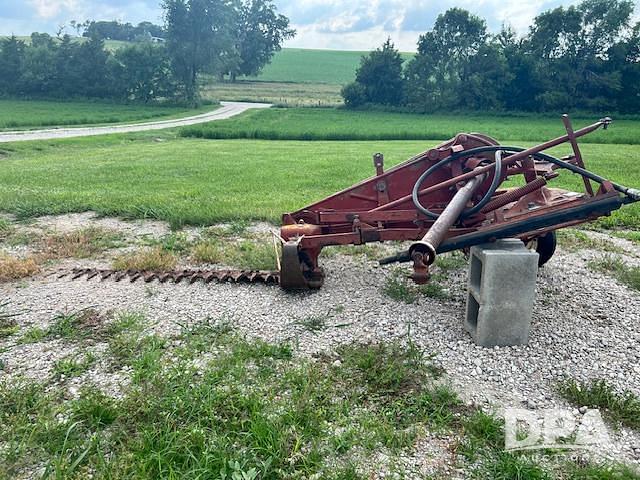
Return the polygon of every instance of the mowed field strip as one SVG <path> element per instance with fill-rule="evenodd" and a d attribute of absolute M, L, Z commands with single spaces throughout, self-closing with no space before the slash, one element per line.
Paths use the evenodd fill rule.
<path fill-rule="evenodd" d="M 0 210 L 25 218 L 43 215 L 93 210 L 103 215 L 131 218 L 154 218 L 168 221 L 177 226 L 185 224 L 203 225 L 240 219 L 278 221 L 281 213 L 294 210 L 350 185 L 373 174 L 372 155 L 377 152 L 385 153 L 387 168 L 439 143 L 435 141 L 312 141 L 210 140 L 178 138 L 172 132 L 152 133 L 17 144 L 7 144 L 0 148 Z M 640 187 L 640 170 L 637 166 L 640 146 L 630 145 L 583 144 L 582 151 L 588 169 L 632 187 Z M 634 204 L 600 222 L 609 226 L 637 227 L 640 209 Z M 581 180 L 564 171 L 553 185 L 582 191 Z M 559 157 L 571 152 L 566 146 L 551 151 Z M 526 146 L 533 142 L 512 140 L 510 144 Z"/>
<path fill-rule="evenodd" d="M 269 108 L 270 104 L 234 102 L 222 102 L 222 107 L 203 114 L 176 119 L 124 125 L 102 126 L 20 131 L 0 132 L 0 143 L 9 142 L 35 140 L 44 140 L 90 136 L 120 133 L 130 133 L 179 127 L 225 119 L 229 118 L 244 112 L 249 109 Z"/>

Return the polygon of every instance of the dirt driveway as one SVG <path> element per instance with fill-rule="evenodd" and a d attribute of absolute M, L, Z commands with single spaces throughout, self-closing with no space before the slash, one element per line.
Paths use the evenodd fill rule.
<path fill-rule="evenodd" d="M 164 129 L 185 126 L 230 118 L 251 109 L 269 108 L 271 104 L 240 102 L 221 102 L 221 107 L 213 111 L 202 114 L 177 119 L 131 124 L 104 126 L 68 128 L 57 128 L 37 130 L 0 132 L 0 143 L 7 142 L 37 140 L 43 140 L 89 136 L 119 133 L 128 133 Z"/>

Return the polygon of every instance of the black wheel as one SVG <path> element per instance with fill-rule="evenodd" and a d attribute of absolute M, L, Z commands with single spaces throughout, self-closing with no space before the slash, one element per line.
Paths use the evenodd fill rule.
<path fill-rule="evenodd" d="M 534 239 L 536 252 L 539 254 L 539 259 L 538 266 L 541 267 L 545 264 L 551 259 L 555 252 L 557 244 L 556 232 L 552 231 Z"/>

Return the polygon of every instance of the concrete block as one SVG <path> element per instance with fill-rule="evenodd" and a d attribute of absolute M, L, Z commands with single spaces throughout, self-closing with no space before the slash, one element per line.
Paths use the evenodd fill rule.
<path fill-rule="evenodd" d="M 523 345 L 528 343 L 533 307 L 538 266 L 538 254 L 527 249 L 519 239 L 504 239 L 491 243 L 472 247 L 470 255 L 468 294 L 465 327 L 477 344 L 485 347 Z"/>

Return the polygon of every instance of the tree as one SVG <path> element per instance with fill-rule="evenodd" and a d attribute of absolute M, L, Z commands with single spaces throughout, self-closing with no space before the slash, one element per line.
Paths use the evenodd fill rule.
<path fill-rule="evenodd" d="M 382 46 L 369 54 L 370 55 L 361 57 L 360 65 L 356 72 L 356 82 L 365 88 L 367 102 L 386 105 L 398 105 L 402 102 L 404 94 L 404 83 L 402 67 L 403 65 L 403 60 L 399 52 L 396 48 L 389 37 Z"/>
<path fill-rule="evenodd" d="M 30 47 L 25 49 L 23 68 L 22 74 L 20 79 L 21 87 L 25 93 L 32 95 L 45 95 L 53 90 L 56 84 L 56 45 L 51 37 L 47 34 L 32 33 L 31 38 L 31 43 Z"/>
<path fill-rule="evenodd" d="M 163 6 L 165 14 L 167 46 L 173 73 L 176 79 L 182 86 L 185 99 L 189 102 L 195 103 L 198 95 L 197 88 L 198 75 L 204 72 L 215 74 L 225 70 L 224 56 L 234 50 L 234 34 L 231 26 L 238 24 L 235 17 L 236 13 L 231 4 L 224 0 L 165 0 Z"/>
<path fill-rule="evenodd" d="M 457 96 L 461 85 L 467 81 L 469 59 L 476 56 L 487 40 L 486 21 L 461 8 L 452 8 L 438 16 L 433 29 L 419 37 L 417 54 L 407 67 L 408 88 L 410 93 L 409 101 L 415 108 L 425 111 L 444 108 L 448 106 L 460 106 Z"/>
<path fill-rule="evenodd" d="M 539 59 L 537 63 L 537 80 L 542 86 L 543 92 L 536 97 L 541 107 L 548 110 L 566 110 L 578 107 L 595 108 L 606 105 L 610 98 L 621 88 L 619 72 L 613 71 L 604 64 L 607 60 L 609 51 L 629 31 L 629 23 L 633 10 L 633 3 L 629 0 L 585 0 L 576 6 L 560 7 L 543 13 L 535 18 L 527 43 L 530 54 Z"/>
<path fill-rule="evenodd" d="M 229 73 L 232 81 L 235 81 L 237 75 L 254 76 L 258 74 L 266 64 L 270 62 L 275 52 L 280 51 L 283 41 L 295 37 L 295 30 L 289 28 L 289 19 L 285 16 L 276 13 L 276 8 L 271 0 L 245 0 L 239 5 L 238 24 L 236 29 L 235 56 L 229 59 Z"/>
<path fill-rule="evenodd" d="M 357 82 L 352 82 L 342 87 L 341 91 L 341 95 L 347 108 L 356 108 L 361 106 L 367 103 L 367 93 L 365 87 L 361 84 Z"/>
<path fill-rule="evenodd" d="M 494 40 L 506 62 L 506 69 L 509 76 L 499 92 L 500 101 L 506 110 L 527 111 L 532 111 L 538 108 L 537 96 L 542 93 L 541 84 L 535 79 L 536 65 L 536 58 L 528 53 L 524 39 L 518 39 L 513 29 L 504 25 Z"/>
<path fill-rule="evenodd" d="M 0 40 L 0 93 L 16 94 L 19 93 L 19 82 L 23 72 L 24 58 L 24 53 L 26 46 L 24 42 L 19 40 L 13 35 L 6 39 Z"/>
<path fill-rule="evenodd" d="M 77 69 L 80 53 L 80 44 L 77 42 L 73 42 L 69 35 L 65 35 L 59 45 L 55 53 L 55 85 L 50 93 L 51 94 L 63 97 L 70 97 L 77 93 L 82 87 L 83 79 Z"/>
<path fill-rule="evenodd" d="M 366 103 L 385 105 L 399 105 L 403 102 L 404 94 L 403 60 L 398 50 L 396 50 L 389 37 L 382 47 L 371 52 L 366 56 L 361 57 L 360 64 L 356 72 L 356 81 L 343 87 L 341 92 L 347 107 L 357 107 Z"/>
<path fill-rule="evenodd" d="M 502 110 L 504 106 L 502 93 L 510 82 L 512 78 L 506 59 L 498 44 L 491 43 L 480 46 L 478 52 L 464 62 L 464 71 L 463 75 L 464 81 L 460 83 L 457 93 L 457 105 L 466 110 Z"/>
<path fill-rule="evenodd" d="M 77 94 L 89 97 L 105 98 L 114 95 L 113 82 L 107 64 L 109 60 L 110 54 L 104 47 L 104 41 L 100 38 L 94 36 L 82 44 L 79 49 L 75 68 L 82 82 L 78 89 Z"/>
<path fill-rule="evenodd" d="M 173 91 L 170 70 L 170 61 L 165 47 L 147 42 L 142 42 L 117 50 L 115 54 L 112 66 L 118 89 L 126 99 L 148 102 L 156 98 L 170 95 Z"/>

